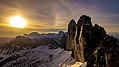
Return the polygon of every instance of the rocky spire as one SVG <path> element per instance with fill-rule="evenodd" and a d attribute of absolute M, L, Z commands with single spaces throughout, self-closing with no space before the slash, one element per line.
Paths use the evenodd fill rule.
<path fill-rule="evenodd" d="M 66 47 L 67 50 L 72 50 L 73 38 L 74 40 L 76 29 L 76 23 L 74 19 L 72 19 L 69 24 L 68 27 L 68 34 Z"/>
<path fill-rule="evenodd" d="M 103 28 L 100 26 L 96 24 L 93 26 L 92 27 L 91 18 L 89 16 L 83 15 L 82 15 L 78 21 L 77 23 L 77 27 L 75 21 L 73 20 L 71 20 L 68 26 L 68 32 L 67 45 L 66 43 L 67 50 L 73 50 L 74 55 L 73 53 L 73 55 L 76 60 L 79 61 L 83 62 L 88 61 L 88 59 L 95 49 L 98 47 L 101 40 L 103 38 L 106 36 L 106 32 L 105 32 L 104 28 Z M 77 33 L 75 36 L 76 31 Z"/>
<path fill-rule="evenodd" d="M 104 28 L 96 24 L 93 26 L 92 27 L 91 18 L 89 16 L 83 15 L 82 15 L 78 21 L 76 25 L 76 22 L 73 20 L 71 20 L 68 26 L 68 32 L 67 45 L 66 43 L 67 50 L 72 50 L 72 57 L 74 57 L 76 61 L 85 62 L 87 62 L 87 67 L 94 67 L 95 64 L 95 67 L 119 67 L 119 61 L 116 59 L 119 59 L 119 41 L 115 38 L 106 34 L 106 32 Z"/>
<path fill-rule="evenodd" d="M 84 25 L 88 25 L 92 26 L 91 19 L 91 17 L 84 15 L 82 15 L 79 19 L 77 23 L 77 25 L 81 25 L 80 26 L 83 24 Z"/>
<path fill-rule="evenodd" d="M 83 15 L 79 18 L 79 19 L 77 23 L 77 30 L 76 43 L 79 43 L 78 39 L 79 41 L 79 39 L 81 28 L 82 24 L 83 26 L 84 27 L 88 27 L 86 26 L 91 27 L 92 25 L 91 18 L 89 16 Z"/>

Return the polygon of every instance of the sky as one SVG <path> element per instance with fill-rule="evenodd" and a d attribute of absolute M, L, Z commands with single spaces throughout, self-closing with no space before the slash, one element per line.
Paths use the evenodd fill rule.
<path fill-rule="evenodd" d="M 82 15 L 87 15 L 91 17 L 92 18 L 92 22 L 93 24 L 97 24 L 103 27 L 104 27 L 108 34 L 109 33 L 114 33 L 119 34 L 119 0 L 0 0 L 0 36 L 15 36 L 36 31 L 40 33 L 46 33 L 51 32 L 55 33 L 61 30 L 63 31 L 67 31 L 67 27 L 69 22 L 71 19 L 75 19 L 77 21 L 80 17 Z M 10 17 L 15 16 L 17 15 L 21 16 L 28 22 L 26 27 L 23 29 L 18 28 L 14 28 L 9 25 L 9 21 Z"/>

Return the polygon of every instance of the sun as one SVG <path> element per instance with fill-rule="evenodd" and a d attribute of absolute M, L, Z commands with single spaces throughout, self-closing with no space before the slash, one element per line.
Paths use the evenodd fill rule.
<path fill-rule="evenodd" d="M 20 16 L 14 16 L 12 17 L 11 17 L 9 21 L 11 26 L 14 27 L 20 28 L 24 28 L 27 24 L 26 20 L 22 17 Z"/>

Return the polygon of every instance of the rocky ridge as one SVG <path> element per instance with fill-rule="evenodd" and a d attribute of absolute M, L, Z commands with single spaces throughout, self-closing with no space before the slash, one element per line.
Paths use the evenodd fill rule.
<path fill-rule="evenodd" d="M 83 62 L 81 63 L 87 62 L 87 67 L 119 67 L 118 62 L 119 64 L 119 60 L 115 60 L 119 58 L 119 43 L 117 39 L 112 36 L 107 35 L 107 34 L 104 28 L 96 24 L 92 26 L 91 17 L 84 15 L 82 15 L 79 19 L 77 23 L 76 24 L 75 20 L 71 20 L 69 23 L 68 28 L 68 33 L 66 46 L 66 50 L 68 50 L 72 51 L 72 57 L 74 57 L 76 61 Z"/>

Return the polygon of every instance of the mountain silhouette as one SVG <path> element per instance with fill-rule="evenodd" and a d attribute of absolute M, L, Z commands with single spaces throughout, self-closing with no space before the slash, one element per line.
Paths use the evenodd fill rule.
<path fill-rule="evenodd" d="M 119 60 L 115 60 L 119 58 L 119 41 L 115 38 L 112 36 L 107 35 L 107 34 L 104 28 L 96 24 L 93 26 L 91 21 L 91 17 L 84 15 L 82 15 L 79 19 L 77 23 L 76 24 L 75 20 L 71 20 L 69 23 L 68 28 L 68 35 L 67 39 L 66 50 L 68 50 L 72 51 L 72 57 L 76 58 L 74 59 L 80 62 L 87 62 L 87 67 L 118 67 Z"/>

